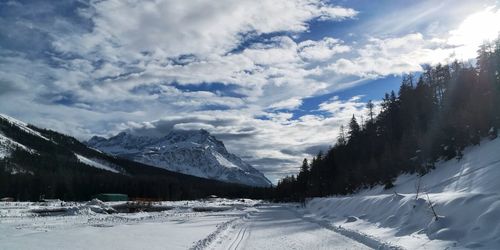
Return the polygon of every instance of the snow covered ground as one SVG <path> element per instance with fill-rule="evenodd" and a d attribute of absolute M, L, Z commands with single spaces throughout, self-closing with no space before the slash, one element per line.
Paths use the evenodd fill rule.
<path fill-rule="evenodd" d="M 116 202 L 102 205 L 98 203 L 79 204 L 56 202 L 51 204 L 18 202 L 0 203 L 0 249 L 188 249 L 194 246 L 200 240 L 214 232 L 221 223 L 243 216 L 249 208 L 255 205 L 258 201 L 246 200 L 232 200 L 219 199 L 212 201 L 198 201 L 164 202 L 155 205 L 172 208 L 170 210 L 159 212 L 120 213 L 106 214 L 98 213 L 99 209 L 120 204 Z M 33 212 L 44 210 L 56 211 L 62 208 L 67 212 L 50 216 L 41 216 Z M 217 212 L 195 212 L 196 208 L 200 208 L 226 210 Z"/>
<path fill-rule="evenodd" d="M 313 221 L 305 220 L 295 206 L 289 206 L 288 205 L 271 205 L 259 207 L 247 214 L 239 220 L 234 223 L 229 229 L 219 235 L 212 243 L 207 246 L 207 249 L 253 249 L 260 250 L 267 249 L 271 250 L 276 249 L 372 249 L 362 243 L 340 234 Z"/>
<path fill-rule="evenodd" d="M 123 213 L 103 214 L 99 212 L 119 203 L 101 203 L 97 201 L 77 204 L 56 202 L 48 205 L 40 203 L 0 203 L 0 249 L 204 249 L 370 249 L 369 247 L 312 221 L 304 219 L 297 204 L 272 204 L 249 200 L 235 200 L 218 199 L 206 201 L 163 202 L 157 206 L 172 208 L 166 211 L 158 212 Z M 49 216 L 41 216 L 33 212 L 45 210 L 57 211 L 64 208 L 65 212 Z"/>
<path fill-rule="evenodd" d="M 471 147 L 465 150 L 464 157 L 460 160 L 455 159 L 438 163 L 436 169 L 420 178 L 416 175 L 403 175 L 398 178 L 394 188 L 385 191 L 381 185 L 370 190 L 364 190 L 355 195 L 312 199 L 307 205 L 304 216 L 336 229 L 369 241 L 389 244 L 409 249 L 500 249 L 500 138 L 492 141 L 484 140 L 480 146 Z M 431 203 L 438 217 L 436 219 L 430 205 Z M 420 181 L 420 188 L 418 198 L 416 190 Z"/>

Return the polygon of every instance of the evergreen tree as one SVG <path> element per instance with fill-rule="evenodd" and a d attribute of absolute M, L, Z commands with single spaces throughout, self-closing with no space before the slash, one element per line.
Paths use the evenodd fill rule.
<path fill-rule="evenodd" d="M 357 136 L 359 136 L 361 128 L 360 127 L 354 115 L 353 115 L 350 121 L 349 126 L 349 141 L 353 141 Z"/>
<path fill-rule="evenodd" d="M 337 145 L 341 145 L 340 146 L 348 144 L 347 143 L 346 134 L 345 130 L 344 125 L 341 125 L 339 130 L 339 134 L 337 138 Z"/>
<path fill-rule="evenodd" d="M 375 107 L 372 101 L 373 100 L 369 100 L 366 105 L 366 107 L 368 110 L 368 115 L 370 119 L 369 122 L 372 123 L 374 118 L 374 107 Z"/>

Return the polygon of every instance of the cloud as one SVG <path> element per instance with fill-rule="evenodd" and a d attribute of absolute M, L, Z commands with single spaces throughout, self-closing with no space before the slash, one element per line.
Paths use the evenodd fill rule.
<path fill-rule="evenodd" d="M 302 101 L 300 97 L 295 97 L 293 98 L 292 98 L 275 103 L 270 106 L 269 107 L 269 108 L 274 109 L 290 109 L 288 110 L 294 109 L 302 105 Z"/>
<path fill-rule="evenodd" d="M 426 37 L 420 32 L 399 36 L 383 38 L 370 37 L 367 42 L 360 47 L 356 49 L 357 56 L 353 58 L 340 58 L 329 66 L 329 69 L 339 74 L 371 78 L 390 75 L 396 75 L 413 72 L 417 72 L 422 70 L 421 65 L 426 64 L 449 63 L 454 60 L 465 61 L 475 58 L 478 47 L 486 41 L 491 41 L 499 37 L 500 33 L 500 26 L 494 24 L 500 23 L 500 11 L 495 5 L 469 15 L 455 28 L 443 34 L 431 34 L 431 36 Z M 432 12 L 443 7 L 434 8 Z"/>
<path fill-rule="evenodd" d="M 331 115 L 336 116 L 343 113 L 351 114 L 358 113 L 358 110 L 362 110 L 366 105 L 366 103 L 360 101 L 360 100 L 362 96 L 354 96 L 349 99 L 350 100 L 344 101 L 340 100 L 338 96 L 334 96 L 334 97 L 327 101 L 320 104 L 319 106 L 319 110 L 326 111 L 330 113 Z"/>
<path fill-rule="evenodd" d="M 247 101 L 262 102 L 265 106 L 289 98 L 295 93 L 310 95 L 317 91 L 326 87 L 325 83 L 313 79 L 318 72 L 314 65 L 308 65 L 305 61 L 319 61 L 348 50 L 348 46 L 339 44 L 341 40 L 330 38 L 325 38 L 319 41 L 308 41 L 298 44 L 288 36 L 307 31 L 311 21 L 338 21 L 355 17 L 358 13 L 354 9 L 335 6 L 321 0 L 282 0 L 270 2 L 266 1 L 198 1 L 194 2 L 178 1 L 148 1 L 144 2 L 108 0 L 109 1 L 91 1 L 88 6 L 79 8 L 78 12 L 82 18 L 87 18 L 92 24 L 91 32 L 77 33 L 60 33 L 55 35 L 51 45 L 57 53 L 54 57 L 59 59 L 60 55 L 76 55 L 69 60 L 64 59 L 68 69 L 86 74 L 88 82 L 100 82 L 74 94 L 83 101 L 100 99 L 104 101 L 135 98 L 128 95 L 127 91 L 141 85 L 164 83 L 194 84 L 215 82 L 242 86 L 235 92 L 248 97 Z M 277 89 L 286 89 L 282 96 L 263 101 L 259 97 Z M 268 40 L 258 40 L 240 51 L 239 47 L 248 40 L 265 34 L 272 34 Z M 202 103 L 190 101 L 177 103 L 195 106 Z M 304 88 L 304 83 L 314 87 Z"/>
<path fill-rule="evenodd" d="M 421 33 L 413 33 L 401 37 L 387 38 L 383 39 L 375 38 L 370 38 L 367 44 L 356 50 L 358 56 L 352 59 L 342 58 L 331 64 L 329 68 L 339 74 L 352 75 L 363 77 L 373 77 L 391 75 L 398 75 L 404 73 L 416 72 L 422 70 L 421 64 L 434 64 L 442 61 L 447 57 L 451 56 L 452 51 L 447 49 L 447 45 L 443 42 L 439 40 L 435 40 L 425 39 Z"/>
<path fill-rule="evenodd" d="M 226 0 L 216 1 L 201 0 L 193 1 L 172 0 L 168 1 L 129 1 L 110 0 L 106 1 L 91 1 L 91 9 L 82 9 L 81 13 L 91 18 L 94 24 L 93 32 L 82 37 L 67 37 L 73 40 L 81 39 L 83 41 L 72 44 L 59 42 L 55 45 L 62 51 L 74 52 L 78 49 L 89 52 L 103 50 L 107 52 L 116 52 L 115 47 L 121 48 L 122 56 L 132 56 L 128 52 L 147 52 L 166 57 L 174 57 L 182 55 L 191 54 L 202 57 L 213 54 L 222 55 L 235 48 L 240 44 L 246 34 L 255 35 L 279 32 L 302 32 L 308 30 L 308 22 L 315 19 L 322 20 L 340 20 L 356 16 L 357 12 L 353 9 L 334 6 L 328 4 L 321 0 L 279 0 L 271 2 L 261 0 L 255 1 L 251 0 L 235 1 Z"/>
<path fill-rule="evenodd" d="M 313 145 L 315 146 L 310 146 L 306 148 L 304 152 L 309 154 L 312 155 L 316 155 L 320 152 L 324 153 L 323 154 L 333 145 Z"/>
<path fill-rule="evenodd" d="M 319 41 L 306 40 L 302 42 L 298 45 L 300 50 L 299 55 L 303 58 L 307 60 L 312 60 L 323 61 L 331 58 L 333 55 L 350 51 L 351 49 L 349 46 L 342 44 L 342 41 L 330 37 L 326 37 Z"/>

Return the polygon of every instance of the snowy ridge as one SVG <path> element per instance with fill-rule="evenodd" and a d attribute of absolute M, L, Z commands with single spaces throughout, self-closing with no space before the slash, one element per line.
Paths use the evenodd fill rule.
<path fill-rule="evenodd" d="M 0 119 L 6 120 L 7 121 L 13 125 L 14 125 L 25 132 L 30 134 L 35 135 L 39 137 L 48 141 L 50 141 L 51 140 L 47 138 L 42 135 L 38 132 L 28 127 L 28 124 L 11 117 L 4 114 L 0 114 Z"/>
<path fill-rule="evenodd" d="M 29 147 L 18 142 L 2 133 L 1 126 L 0 129 L 0 159 L 2 159 L 10 156 L 13 151 L 17 149 L 21 149 L 30 153 L 33 154 L 37 153 L 37 151 Z M 75 155 L 79 161 L 91 167 L 97 168 L 109 171 L 116 173 L 125 173 L 120 167 L 100 159 L 96 158 L 91 159 L 75 153 Z M 0 120 L 5 121 L 21 130 L 22 132 L 39 137 L 47 141 L 47 144 L 57 144 L 56 142 L 47 138 L 37 131 L 34 130 L 29 127 L 28 124 L 6 115 L 0 113 Z M 10 174 L 24 173 L 28 173 L 32 171 L 27 172 L 19 166 L 17 167 L 10 167 Z"/>
<path fill-rule="evenodd" d="M 81 155 L 77 154 L 75 154 L 79 161 L 83 163 L 92 167 L 93 167 L 105 170 L 116 173 L 120 173 L 120 171 L 119 171 L 108 164 L 105 164 L 95 159 L 90 159 Z"/>
<path fill-rule="evenodd" d="M 240 158 L 228 152 L 223 143 L 204 130 L 194 131 L 172 131 L 164 137 L 158 138 L 154 138 L 142 136 L 138 136 L 123 132 L 115 136 L 108 139 L 100 137 L 93 137 L 87 143 L 89 146 L 110 154 L 130 159 L 142 163 L 185 174 L 228 182 L 244 184 L 254 186 L 271 186 L 270 181 L 261 173 L 250 165 L 241 160 Z"/>
<path fill-rule="evenodd" d="M 435 169 L 420 178 L 416 175 L 403 175 L 396 180 L 394 188 L 385 191 L 381 185 L 369 190 L 364 190 L 352 196 L 342 196 L 327 198 L 314 198 L 307 204 L 307 208 L 314 218 L 349 231 L 356 231 L 393 244 L 410 249 L 461 249 L 465 248 L 484 249 L 500 249 L 500 226 L 498 222 L 500 218 L 500 163 L 500 138 L 492 141 L 486 140 L 482 141 L 481 145 L 467 148 L 464 152 L 464 156 L 460 161 L 455 159 L 438 163 Z M 417 196 L 416 190 L 420 182 L 420 190 Z"/>
<path fill-rule="evenodd" d="M 29 148 L 22 144 L 15 141 L 0 132 L 0 159 L 10 156 L 12 151 L 17 148 L 24 150 L 31 153 L 35 153 L 35 150 Z M 30 134 L 35 135 L 44 139 L 49 140 L 38 132 L 33 130 L 25 123 L 3 114 L 0 114 L 0 119 L 6 121 L 11 124 L 17 127 L 23 131 Z"/>

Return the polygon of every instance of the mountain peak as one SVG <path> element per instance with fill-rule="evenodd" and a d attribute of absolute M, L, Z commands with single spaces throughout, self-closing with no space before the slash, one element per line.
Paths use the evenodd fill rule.
<path fill-rule="evenodd" d="M 172 130 L 165 136 L 158 141 L 163 142 L 170 144 L 181 143 L 190 143 L 194 145 L 202 145 L 209 146 L 218 147 L 222 150 L 225 150 L 225 147 L 222 141 L 217 140 L 216 138 L 207 131 L 203 129 L 198 130 Z"/>
<path fill-rule="evenodd" d="M 99 136 L 95 136 L 91 137 L 88 141 L 89 144 L 97 144 L 97 143 L 106 141 L 107 139 L 103 137 Z"/>
<path fill-rule="evenodd" d="M 201 129 L 199 130 L 173 130 L 163 137 L 157 138 L 135 135 L 126 132 L 122 132 L 108 139 L 104 139 L 101 137 L 95 137 L 87 142 L 87 145 L 116 156 L 124 157 L 138 162 L 162 168 L 173 171 L 205 178 L 254 186 L 270 186 L 271 182 L 261 173 L 250 165 L 235 155 L 228 152 L 222 141 L 218 140 L 206 130 Z"/>

